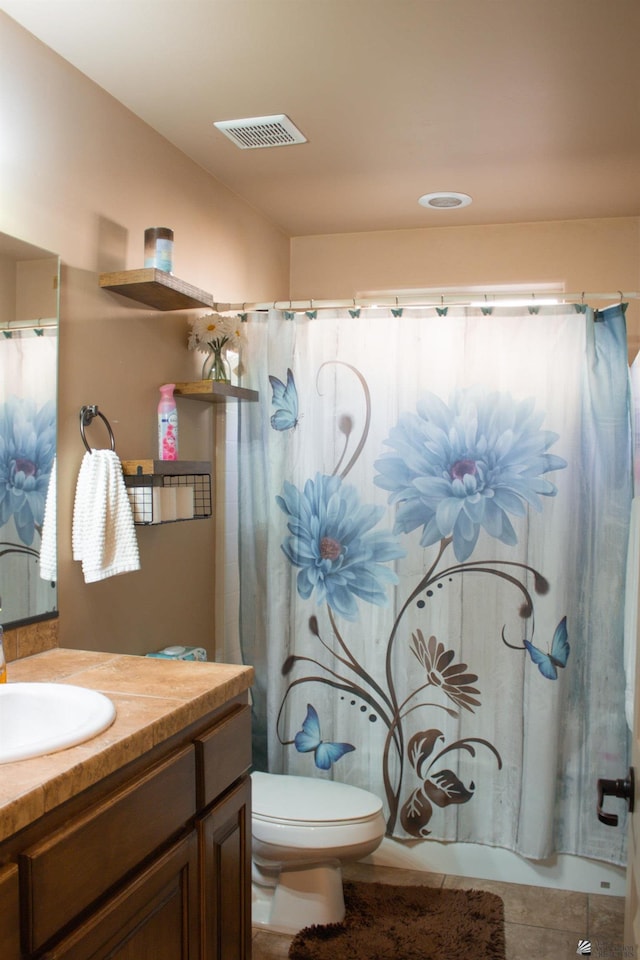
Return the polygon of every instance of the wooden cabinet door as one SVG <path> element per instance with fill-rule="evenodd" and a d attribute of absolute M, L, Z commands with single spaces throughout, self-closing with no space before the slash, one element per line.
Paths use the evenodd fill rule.
<path fill-rule="evenodd" d="M 19 854 L 21 878 L 28 891 L 25 901 L 24 934 L 24 950 L 35 953 L 59 936 L 59 932 L 77 922 L 127 876 L 152 857 L 171 837 L 179 835 L 196 812 L 196 781 L 195 748 L 191 745 L 176 751 L 85 811 Z"/>
<path fill-rule="evenodd" d="M 251 954 L 251 783 L 248 777 L 237 785 L 197 822 L 200 847 L 202 960 L 250 960 Z"/>
<path fill-rule="evenodd" d="M 86 921 L 77 927 L 74 932 L 44 954 L 45 960 L 151 960 L 198 960 L 199 946 L 198 853 L 196 832 L 192 831 L 188 836 L 171 847 Z"/>
<path fill-rule="evenodd" d="M 21 955 L 20 942 L 20 914 L 18 868 L 14 863 L 0 869 L 0 959 L 5 960 L 20 960 Z"/>

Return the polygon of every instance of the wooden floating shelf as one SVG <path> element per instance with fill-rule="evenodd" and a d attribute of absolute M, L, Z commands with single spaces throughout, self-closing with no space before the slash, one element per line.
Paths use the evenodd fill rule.
<path fill-rule="evenodd" d="M 177 460 L 171 461 L 167 460 L 138 459 L 134 460 L 121 460 L 123 473 L 128 476 L 158 476 L 162 475 L 172 476 L 209 474 L 211 470 L 211 464 L 207 461 Z"/>
<path fill-rule="evenodd" d="M 222 382 L 207 380 L 176 383 L 174 389 L 174 396 L 181 397 L 212 403 L 223 403 L 233 400 L 255 402 L 260 398 L 257 391 Z"/>
<path fill-rule="evenodd" d="M 99 279 L 100 287 L 162 311 L 169 311 L 200 307 L 214 308 L 213 296 L 207 292 L 189 284 L 170 273 L 152 268 L 101 274 Z"/>

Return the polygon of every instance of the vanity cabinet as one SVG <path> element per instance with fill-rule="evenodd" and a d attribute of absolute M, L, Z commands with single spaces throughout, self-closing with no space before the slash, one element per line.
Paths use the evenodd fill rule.
<path fill-rule="evenodd" d="M 192 832 L 169 849 L 75 930 L 42 956 L 48 960 L 130 960 L 136 958 L 154 960 L 199 960 L 198 859 L 196 834 Z"/>
<path fill-rule="evenodd" d="M 18 869 L 16 865 L 10 865 L 4 868 L 0 868 L 0 956 L 5 960 L 21 960 L 19 931 L 20 927 L 19 882 Z"/>
<path fill-rule="evenodd" d="M 251 951 L 250 880 L 250 709 L 241 695 L 149 753 L 87 791 L 86 803 L 82 794 L 43 817 L 18 839 L 0 845 L 0 957 L 4 960 L 99 960 L 249 960 Z"/>
<path fill-rule="evenodd" d="M 202 960 L 233 960 L 250 956 L 251 932 L 251 890 L 250 886 L 251 860 L 250 781 L 242 781 L 220 803 L 216 804 L 197 822 L 201 862 L 202 896 Z"/>
<path fill-rule="evenodd" d="M 251 782 L 248 776 L 237 779 L 237 766 L 247 770 L 251 762 L 251 727 L 250 708 L 246 707 L 243 711 L 230 716 L 195 740 L 198 773 L 197 806 L 202 812 L 197 821 L 201 884 L 201 902 L 202 960 L 236 960 L 251 956 Z M 229 789 L 220 797 L 220 784 Z"/>

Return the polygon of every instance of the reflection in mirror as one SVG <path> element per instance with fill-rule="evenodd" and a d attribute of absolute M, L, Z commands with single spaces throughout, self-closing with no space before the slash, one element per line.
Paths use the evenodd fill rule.
<path fill-rule="evenodd" d="M 60 265 L 58 255 L 0 233 L 0 623 L 4 628 L 58 615 L 55 562 L 55 479 L 57 356 Z M 47 497 L 51 482 L 51 497 Z"/>

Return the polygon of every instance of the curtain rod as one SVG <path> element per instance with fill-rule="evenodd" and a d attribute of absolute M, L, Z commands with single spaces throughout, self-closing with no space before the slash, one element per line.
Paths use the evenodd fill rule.
<path fill-rule="evenodd" d="M 428 306 L 455 305 L 466 306 L 483 301 L 495 305 L 499 300 L 516 301 L 522 305 L 542 305 L 543 301 L 551 299 L 555 302 L 584 302 L 588 300 L 602 300 L 616 302 L 640 299 L 640 292 L 591 292 L 569 293 L 538 290 L 528 298 L 516 292 L 473 291 L 467 295 L 435 292 L 427 296 L 409 296 L 405 295 L 356 298 L 349 300 L 282 300 L 257 303 L 216 303 L 213 308 L 219 312 L 255 312 L 271 310 L 310 310 L 362 308 L 373 307 Z"/>
<path fill-rule="evenodd" d="M 0 331 L 7 332 L 37 330 L 41 330 L 47 328 L 53 328 L 58 326 L 58 320 L 55 318 L 45 318 L 34 320 L 18 320 L 0 321 Z"/>

